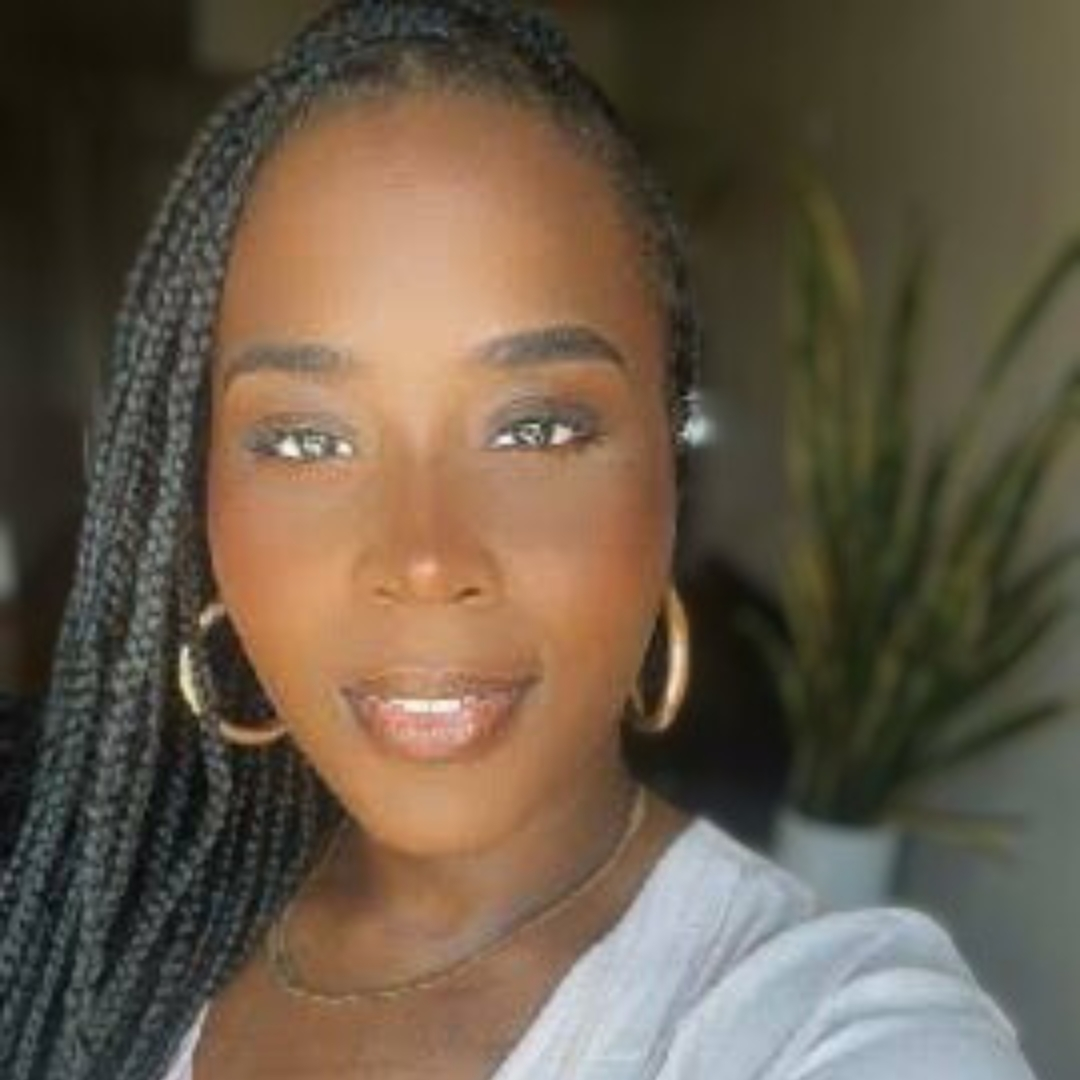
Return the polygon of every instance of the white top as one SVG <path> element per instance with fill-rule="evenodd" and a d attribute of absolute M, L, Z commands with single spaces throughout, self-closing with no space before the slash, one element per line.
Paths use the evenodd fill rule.
<path fill-rule="evenodd" d="M 490 1080 L 829 1080 L 1035 1080 L 1018 1047 L 1016 1028 L 978 984 L 942 926 L 921 911 L 895 907 L 824 913 L 812 892 L 800 881 L 705 818 L 695 817 L 669 844 L 622 917 L 578 958 L 544 1003 L 530 1027 Z M 164 1080 L 192 1080 L 191 1061 L 208 1006 L 202 1008 Z"/>

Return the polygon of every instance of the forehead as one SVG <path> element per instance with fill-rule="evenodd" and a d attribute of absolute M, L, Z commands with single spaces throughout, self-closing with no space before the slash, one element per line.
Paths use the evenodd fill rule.
<path fill-rule="evenodd" d="M 289 135 L 259 171 L 239 225 L 227 275 L 219 331 L 225 338 L 260 332 L 268 316 L 295 333 L 325 330 L 362 313 L 371 332 L 410 309 L 415 316 L 442 314 L 444 330 L 468 335 L 505 328 L 468 326 L 487 311 L 494 323 L 576 314 L 605 320 L 636 319 L 656 329 L 656 303 L 635 225 L 607 172 L 546 116 L 534 109 L 477 96 L 429 93 L 379 102 L 334 102 Z"/>

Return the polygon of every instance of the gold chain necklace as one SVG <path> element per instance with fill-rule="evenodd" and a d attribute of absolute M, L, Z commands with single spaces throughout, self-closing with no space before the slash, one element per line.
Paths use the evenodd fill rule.
<path fill-rule="evenodd" d="M 647 809 L 646 789 L 637 783 L 633 803 L 621 836 L 606 858 L 576 886 L 544 907 L 521 920 L 507 931 L 470 954 L 434 972 L 387 986 L 335 993 L 316 990 L 304 984 L 298 974 L 287 945 L 287 922 L 303 888 L 288 903 L 279 918 L 272 923 L 266 939 L 270 969 L 278 986 L 295 996 L 328 1004 L 345 1004 L 362 1001 L 391 1000 L 447 982 L 506 946 L 520 934 L 549 920 L 596 886 L 607 876 L 619 861 L 643 822 Z M 329 857 L 344 829 L 344 820 L 335 831 L 308 879 L 312 881 Z"/>

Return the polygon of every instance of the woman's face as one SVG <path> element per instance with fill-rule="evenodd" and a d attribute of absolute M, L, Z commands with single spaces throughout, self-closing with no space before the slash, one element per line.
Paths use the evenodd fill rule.
<path fill-rule="evenodd" d="M 586 159 L 541 114 L 479 97 L 430 95 L 326 110 L 283 144 L 262 168 L 239 228 L 227 273 L 215 348 L 208 488 L 209 544 L 220 594 L 260 681 L 300 749 L 356 820 L 382 843 L 417 854 L 477 850 L 496 842 L 554 799 L 571 799 L 619 763 L 618 726 L 669 582 L 675 516 L 673 464 L 663 390 L 664 326 L 633 231 L 603 169 Z M 420 738 L 421 746 L 401 753 L 356 713 L 359 692 L 376 685 L 384 697 L 437 697 L 444 669 L 534 678 L 509 719 L 458 751 L 424 740 L 423 718 L 383 711 L 388 728 Z"/>

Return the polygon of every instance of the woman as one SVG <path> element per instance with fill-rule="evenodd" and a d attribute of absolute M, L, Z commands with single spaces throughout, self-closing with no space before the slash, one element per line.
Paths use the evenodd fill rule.
<path fill-rule="evenodd" d="M 5 1079 L 224 1080 L 255 1076 L 330 1077 L 881 1080 L 917 1075 L 1004 1080 L 1030 1078 L 1008 1020 L 976 985 L 945 933 L 923 914 L 898 910 L 821 915 L 804 886 L 703 819 L 690 818 L 634 782 L 619 751 L 623 723 L 661 730 L 674 719 L 685 682 L 687 630 L 671 574 L 698 340 L 680 238 L 666 201 L 606 104 L 548 23 L 485 0 L 356 1 L 327 13 L 208 124 L 178 175 L 132 276 L 118 328 L 108 412 L 98 441 L 88 512 L 25 817 L 0 885 L 0 1062 Z M 659 694 L 635 678 L 654 636 L 667 642 L 668 678 Z"/>

